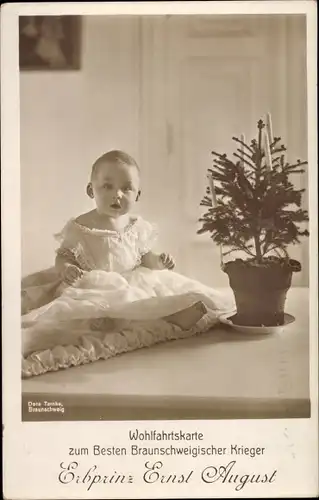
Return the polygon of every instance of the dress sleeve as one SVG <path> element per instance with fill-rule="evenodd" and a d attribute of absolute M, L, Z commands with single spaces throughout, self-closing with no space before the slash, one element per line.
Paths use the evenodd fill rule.
<path fill-rule="evenodd" d="M 139 226 L 138 243 L 139 251 L 141 256 L 142 256 L 153 250 L 158 238 L 158 226 L 142 219 Z"/>
<path fill-rule="evenodd" d="M 79 240 L 73 225 L 72 221 L 69 221 L 60 232 L 54 235 L 55 239 L 59 244 L 56 250 L 56 254 L 63 256 L 69 259 L 75 263 L 77 263 L 79 256 Z"/>

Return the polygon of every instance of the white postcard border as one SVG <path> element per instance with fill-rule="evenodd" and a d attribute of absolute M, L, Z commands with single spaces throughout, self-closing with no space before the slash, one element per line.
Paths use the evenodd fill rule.
<path fill-rule="evenodd" d="M 310 1 L 263 2 L 190 2 L 108 3 L 6 4 L 1 8 L 1 44 L 2 196 L 3 337 L 2 341 L 3 353 L 4 492 L 6 498 L 130 498 L 243 497 L 250 495 L 259 497 L 292 496 L 309 496 L 318 493 L 318 359 L 317 319 L 318 299 L 317 266 L 318 259 L 317 234 L 317 169 L 316 42 L 316 4 Z M 20 297 L 21 257 L 20 238 L 20 183 L 19 110 L 18 34 L 17 15 L 43 14 L 119 15 L 170 14 L 239 14 L 302 13 L 307 15 L 308 25 L 308 146 L 310 215 L 310 286 L 310 384 L 312 405 L 311 418 L 298 420 L 213 421 L 149 422 L 143 423 L 115 422 L 71 422 L 21 423 Z M 241 442 L 247 446 L 265 446 L 269 451 L 259 460 L 257 468 L 282 471 L 276 484 L 261 486 L 258 491 L 248 486 L 237 492 L 233 488 L 220 484 L 208 487 L 198 480 L 191 484 L 173 485 L 155 484 L 152 488 L 142 480 L 119 489 L 115 485 L 97 486 L 88 491 L 84 487 L 68 486 L 58 482 L 57 477 L 60 463 L 68 460 L 68 448 L 74 446 L 90 448 L 95 444 L 113 440 L 119 446 L 127 444 L 127 430 L 137 427 L 144 431 L 154 429 L 194 431 L 199 429 L 205 434 L 205 441 L 221 446 L 227 441 Z M 139 457 L 130 465 L 122 459 L 115 459 L 112 467 L 123 468 L 140 479 L 145 460 Z M 190 468 L 189 463 L 181 459 L 166 460 L 168 469 L 183 472 Z M 208 465 L 207 457 L 199 457 L 191 463 L 198 473 Z M 103 469 L 103 457 L 93 459 L 89 456 L 88 463 L 96 461 Z M 242 470 L 252 465 L 247 457 L 241 461 Z"/>

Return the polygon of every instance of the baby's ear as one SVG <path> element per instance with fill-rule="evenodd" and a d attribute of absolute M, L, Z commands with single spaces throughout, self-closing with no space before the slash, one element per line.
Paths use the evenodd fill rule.
<path fill-rule="evenodd" d="M 87 186 L 86 190 L 87 194 L 90 198 L 94 198 L 93 187 L 92 188 L 92 183 L 89 183 Z"/>
<path fill-rule="evenodd" d="M 141 195 L 141 190 L 139 190 L 136 198 L 136 201 L 138 201 Z"/>

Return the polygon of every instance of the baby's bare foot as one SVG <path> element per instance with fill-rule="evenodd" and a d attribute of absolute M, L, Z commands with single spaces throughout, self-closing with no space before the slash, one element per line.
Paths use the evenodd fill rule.
<path fill-rule="evenodd" d="M 194 326 L 207 312 L 207 309 L 205 305 L 202 301 L 199 301 L 187 308 L 163 319 L 170 323 L 171 323 L 179 327 L 183 330 L 188 330 Z"/>

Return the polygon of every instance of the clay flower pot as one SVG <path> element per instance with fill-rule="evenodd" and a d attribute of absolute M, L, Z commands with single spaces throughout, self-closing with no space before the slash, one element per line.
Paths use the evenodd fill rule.
<path fill-rule="evenodd" d="M 300 263 L 294 260 L 280 259 L 274 257 L 266 260 L 260 265 L 253 260 L 245 260 L 237 259 L 225 264 L 223 270 L 228 276 L 230 285 L 233 291 L 236 303 L 237 313 L 233 320 L 237 325 L 252 326 L 275 326 L 284 324 L 285 305 L 287 293 L 291 285 L 293 272 L 298 272 L 302 269 Z"/>

